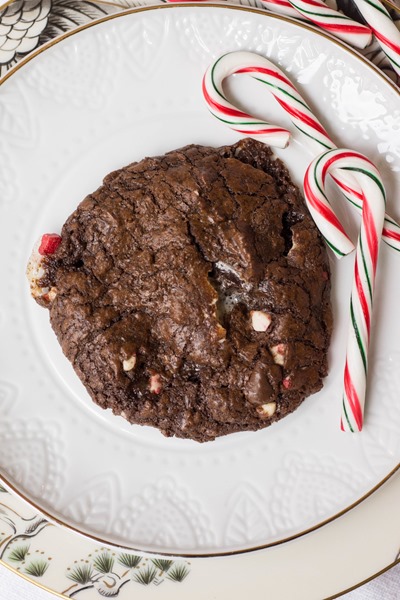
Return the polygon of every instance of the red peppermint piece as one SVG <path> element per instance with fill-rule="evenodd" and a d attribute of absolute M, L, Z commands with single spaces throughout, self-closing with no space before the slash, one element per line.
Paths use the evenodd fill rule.
<path fill-rule="evenodd" d="M 290 378 L 289 377 L 285 377 L 282 382 L 283 386 L 287 389 L 290 389 L 292 386 L 292 382 Z"/>
<path fill-rule="evenodd" d="M 161 379 L 159 374 L 152 374 L 150 378 L 150 392 L 157 394 L 161 394 L 160 393 L 162 389 Z"/>
<path fill-rule="evenodd" d="M 57 234 L 51 233 L 53 234 L 45 234 L 42 236 L 40 245 L 38 251 L 41 256 L 54 254 L 63 239 Z"/>

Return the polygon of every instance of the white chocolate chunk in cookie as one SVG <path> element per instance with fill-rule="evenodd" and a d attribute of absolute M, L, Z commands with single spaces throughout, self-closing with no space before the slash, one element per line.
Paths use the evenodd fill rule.
<path fill-rule="evenodd" d="M 270 347 L 270 351 L 274 360 L 275 363 L 282 366 L 284 365 L 286 359 L 287 349 L 287 345 L 282 343 L 281 343 L 274 346 Z"/>
<path fill-rule="evenodd" d="M 123 361 L 122 366 L 123 364 L 123 370 L 126 372 L 133 370 L 136 364 L 136 354 L 132 354 L 128 359 L 124 360 Z"/>
<path fill-rule="evenodd" d="M 45 273 L 42 264 L 44 257 L 40 255 L 38 250 L 41 242 L 41 237 L 36 243 L 33 249 L 27 265 L 26 275 L 30 285 L 30 289 L 32 297 L 36 299 L 37 298 L 45 296 L 50 293 L 50 289 L 47 287 L 41 287 L 38 282 L 44 277 Z"/>
<path fill-rule="evenodd" d="M 270 402 L 259 406 L 257 406 L 256 410 L 261 416 L 272 417 L 276 411 L 276 406 L 277 406 L 275 402 Z"/>
<path fill-rule="evenodd" d="M 269 314 L 262 311 L 256 311 L 254 310 L 250 312 L 252 327 L 255 331 L 260 332 L 266 332 L 270 325 L 272 320 Z"/>

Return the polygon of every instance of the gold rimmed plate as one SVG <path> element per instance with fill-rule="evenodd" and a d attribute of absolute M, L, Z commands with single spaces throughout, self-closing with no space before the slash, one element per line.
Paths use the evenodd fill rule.
<path fill-rule="evenodd" d="M 398 143 L 400 104 L 398 90 L 357 54 L 315 30 L 260 11 L 204 4 L 143 9 L 113 16 L 65 36 L 13 70 L 0 87 L 0 151 L 4 168 L 2 205 L 3 281 L 9 282 L 9 293 L 0 303 L 2 335 L 1 472 L 5 483 L 54 521 L 107 544 L 172 555 L 210 556 L 248 552 L 298 537 L 339 516 L 366 497 L 399 467 L 400 411 L 397 401 L 399 350 L 395 313 L 400 291 L 395 274 L 398 256 L 384 248 L 378 288 L 366 424 L 362 435 L 347 436 L 339 431 L 339 413 L 352 258 L 333 264 L 335 329 L 330 355 L 330 372 L 322 392 L 308 399 L 298 411 L 271 428 L 257 433 L 236 434 L 202 446 L 188 441 L 166 439 L 152 429 L 128 426 L 123 420 L 94 407 L 57 345 L 45 312 L 31 302 L 23 271 L 33 242 L 44 231 L 57 230 L 81 199 L 100 184 L 103 175 L 124 164 L 189 143 L 217 145 L 235 141 L 238 136 L 211 118 L 201 96 L 201 76 L 212 59 L 229 50 L 244 49 L 262 53 L 287 70 L 339 146 L 350 146 L 367 154 L 383 171 L 392 214 L 399 211 L 393 201 L 399 188 L 400 149 Z M 290 128 L 290 122 L 254 82 L 237 78 L 229 83 L 229 92 L 250 108 Z M 299 184 L 312 156 L 305 141 L 295 133 L 289 149 L 278 152 Z M 356 236 L 357 222 L 353 215 L 344 210 L 343 215 Z"/>

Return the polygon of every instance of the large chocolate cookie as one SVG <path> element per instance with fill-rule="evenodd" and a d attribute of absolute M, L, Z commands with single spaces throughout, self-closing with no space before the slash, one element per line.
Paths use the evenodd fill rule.
<path fill-rule="evenodd" d="M 49 308 L 51 323 L 63 350 L 95 402 L 134 423 L 156 426 L 165 434 L 205 441 L 231 432 L 262 429 L 293 411 L 308 395 L 320 389 L 327 370 L 327 352 L 331 330 L 329 269 L 324 244 L 282 162 L 273 159 L 270 151 L 264 144 L 246 139 L 234 145 L 217 149 L 192 145 L 157 158 L 147 158 L 108 175 L 100 188 L 84 200 L 63 226 L 60 246 L 41 260 L 36 283 L 36 300 Z"/>

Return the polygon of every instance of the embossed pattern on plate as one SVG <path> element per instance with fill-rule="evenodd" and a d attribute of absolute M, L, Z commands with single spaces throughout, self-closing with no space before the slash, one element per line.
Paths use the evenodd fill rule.
<path fill-rule="evenodd" d="M 115 18 L 64 40 L 22 68 L 0 86 L 0 103 L 7 118 L 0 119 L 0 133 L 13 174 L 6 182 L 10 197 L 0 207 L 2 265 L 1 278 L 10 284 L 1 302 L 4 384 L 0 389 L 0 446 L 17 450 L 1 452 L 0 472 L 29 498 L 39 501 L 42 508 L 84 532 L 122 545 L 172 553 L 198 553 L 234 551 L 275 542 L 299 533 L 330 518 L 360 498 L 397 466 L 400 456 L 400 406 L 396 399 L 394 380 L 399 361 L 400 323 L 395 317 L 400 294 L 400 281 L 393 276 L 400 258 L 384 247 L 376 304 L 370 391 L 365 430 L 361 435 L 347 436 L 340 432 L 338 422 L 352 257 L 333 264 L 335 328 L 330 355 L 331 370 L 323 391 L 307 400 L 295 413 L 265 431 L 232 435 L 205 445 L 165 438 L 155 430 L 131 426 L 94 406 L 61 351 L 50 328 L 47 313 L 31 301 L 23 273 L 34 240 L 44 231 L 56 231 L 82 198 L 99 185 L 104 174 L 124 164 L 189 143 L 216 145 L 235 141 L 238 137 L 209 116 L 201 97 L 200 81 L 206 65 L 221 52 L 243 48 L 262 52 L 288 71 L 338 143 L 366 153 L 385 173 L 391 214 L 400 215 L 394 201 L 400 190 L 398 139 L 400 100 L 393 88 L 352 54 L 318 34 L 270 16 L 230 9 L 183 7 L 173 11 L 156 10 Z M 235 78 L 227 87 L 246 106 L 290 127 L 289 121 L 253 80 Z M 299 182 L 311 155 L 296 131 L 290 148 L 279 152 Z M 139 31 L 148 44 L 139 53 L 134 36 Z M 52 76 L 69 84 L 52 93 Z M 39 473 L 40 491 L 28 473 Z M 68 61 L 67 56 L 83 54 L 82 61 Z M 356 233 L 356 218 L 345 214 Z"/>

